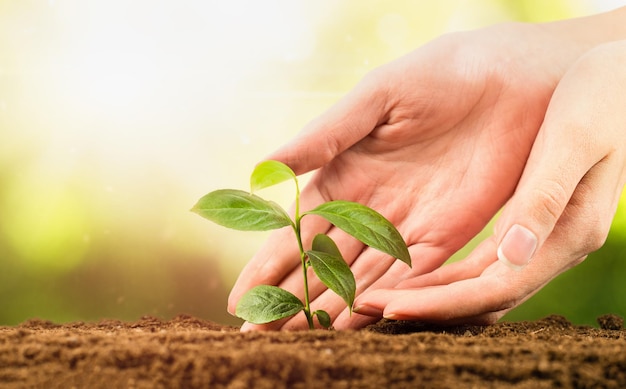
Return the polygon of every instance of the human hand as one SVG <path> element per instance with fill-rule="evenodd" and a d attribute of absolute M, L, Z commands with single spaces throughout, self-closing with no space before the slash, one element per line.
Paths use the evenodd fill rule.
<path fill-rule="evenodd" d="M 623 106 L 626 99 L 626 41 L 602 45 L 582 57 L 565 75 L 556 89 L 518 186 L 497 223 L 495 234 L 464 260 L 402 282 L 393 289 L 379 289 L 363 293 L 355 303 L 360 312 L 380 317 L 453 323 L 460 322 L 493 323 L 511 309 L 524 301 L 559 274 L 581 262 L 591 252 L 601 247 L 607 236 L 626 178 L 626 111 Z M 498 243 L 500 262 L 495 254 Z"/>
<path fill-rule="evenodd" d="M 305 211 L 324 201 L 336 199 L 358 201 L 379 211 L 396 225 L 407 241 L 414 265 L 412 269 L 358 243 L 322 220 L 304 218 L 305 244 L 318 232 L 327 232 L 338 244 L 357 279 L 357 293 L 396 286 L 399 281 L 430 273 L 479 232 L 511 195 L 519 179 L 554 88 L 567 67 L 586 49 L 534 25 L 506 24 L 474 32 L 444 36 L 399 60 L 374 71 L 347 96 L 324 115 L 308 125 L 294 142 L 269 157 L 287 163 L 298 174 L 320 168 L 302 193 L 301 208 Z M 276 231 L 242 272 L 229 298 L 229 309 L 232 313 L 241 295 L 255 285 L 272 283 L 302 296 L 297 248 L 281 246 L 290 230 Z M 360 327 L 375 319 L 357 314 L 349 315 L 341 300 L 313 278 L 309 283 L 313 309 L 325 309 L 334 319 L 335 328 Z M 306 328 L 304 317 L 259 326 L 247 324 L 242 329 Z"/>

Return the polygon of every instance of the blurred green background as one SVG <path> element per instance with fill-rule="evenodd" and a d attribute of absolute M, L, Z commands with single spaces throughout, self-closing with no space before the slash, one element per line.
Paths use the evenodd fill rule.
<path fill-rule="evenodd" d="M 238 273 L 267 235 L 232 231 L 215 226 L 187 211 L 200 196 L 213 189 L 228 187 L 246 188 L 249 171 L 258 160 L 295 134 L 307 122 L 325 110 L 374 67 L 386 63 L 443 33 L 480 27 L 502 21 L 545 21 L 594 13 L 616 7 L 621 2 L 595 1 L 498 1 L 494 0 L 388 1 L 358 0 L 288 1 L 224 1 L 0 0 L 0 325 L 11 325 L 36 317 L 59 322 L 108 318 L 133 320 L 145 314 L 168 318 L 182 312 L 228 324 L 240 323 L 225 313 L 227 294 Z M 621 206 L 606 246 L 581 265 L 559 277 L 529 301 L 506 317 L 513 320 L 532 319 L 557 312 L 580 324 L 593 324 L 596 316 L 609 312 L 626 314 L 625 210 Z"/>

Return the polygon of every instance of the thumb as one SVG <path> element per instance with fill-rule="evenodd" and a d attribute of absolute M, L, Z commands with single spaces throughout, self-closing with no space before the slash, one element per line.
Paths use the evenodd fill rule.
<path fill-rule="evenodd" d="M 498 245 L 497 254 L 498 258 L 514 268 L 522 267 L 528 264 L 552 232 L 564 211 L 582 178 L 595 162 L 589 162 L 585 156 L 579 156 L 583 153 L 574 147 L 565 147 L 561 144 L 557 147 L 548 147 L 546 142 L 539 142 L 542 144 L 534 146 L 527 165 L 513 197 L 508 201 L 496 226 L 496 234 Z"/>
<path fill-rule="evenodd" d="M 376 70 L 365 77 L 356 87 L 319 117 L 308 123 L 298 135 L 290 142 L 271 154 L 266 158 L 280 161 L 288 165 L 298 175 L 321 167 L 372 132 L 377 126 L 386 120 L 386 96 L 390 95 L 386 91 L 385 73 Z"/>
<path fill-rule="evenodd" d="M 586 204 L 574 204 L 573 194 L 580 185 L 588 185 L 581 181 L 595 165 L 605 157 L 611 145 L 602 139 L 602 135 L 606 130 L 607 125 L 598 121 L 598 117 L 612 117 L 611 112 L 606 115 L 597 115 L 602 112 L 606 91 L 605 84 L 595 83 L 584 77 L 595 73 L 587 71 L 581 76 L 576 65 L 561 81 L 554 93 L 546 113 L 545 118 L 531 151 L 522 175 L 514 194 L 506 205 L 497 223 L 495 232 L 498 244 L 497 254 L 499 259 L 514 267 L 524 266 L 530 261 L 552 232 L 570 202 L 572 206 L 582 207 Z"/>

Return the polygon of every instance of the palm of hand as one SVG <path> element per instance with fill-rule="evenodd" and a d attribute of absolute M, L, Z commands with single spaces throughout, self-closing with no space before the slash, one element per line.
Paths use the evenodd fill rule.
<path fill-rule="evenodd" d="M 478 233 L 512 194 L 518 181 L 540 125 L 556 80 L 547 73 L 538 78 L 533 64 L 505 62 L 517 54 L 474 45 L 459 50 L 458 37 L 446 37 L 376 71 L 332 111 L 327 114 L 326 123 L 313 123 L 314 130 L 285 155 L 277 155 L 300 173 L 306 163 L 296 158 L 316 140 L 331 146 L 318 145 L 329 162 L 320 168 L 302 193 L 304 210 L 324 201 L 343 199 L 357 201 L 377 210 L 394 223 L 405 238 L 414 261 L 411 269 L 353 241 L 331 226 L 320 221 L 313 222 L 309 239 L 320 230 L 329 234 L 336 240 L 357 279 L 357 293 L 373 288 L 392 287 L 402 280 L 434 270 Z M 256 283 L 270 282 L 295 292 L 301 288 L 295 262 L 287 259 L 290 255 L 265 246 L 257 256 L 270 261 L 263 276 L 257 275 Z M 356 315 L 349 316 L 341 302 L 320 283 L 311 282 L 310 287 L 314 305 L 328 311 L 340 327 L 357 327 L 374 319 Z M 337 134 L 344 130 L 343 140 L 332 143 L 315 132 L 332 127 Z M 269 324 L 269 328 L 303 326 L 302 318 L 296 317 L 285 323 Z M 258 270 L 262 266 L 254 263 L 248 266 L 247 272 Z M 280 232 L 269 244 L 279 240 Z M 293 262 L 293 268 L 284 265 Z"/>

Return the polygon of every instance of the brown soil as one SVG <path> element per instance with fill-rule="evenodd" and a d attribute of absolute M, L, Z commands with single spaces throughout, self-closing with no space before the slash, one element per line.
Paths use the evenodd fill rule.
<path fill-rule="evenodd" d="M 535 322 L 501 323 L 488 327 L 433 328 L 415 323 L 384 321 L 360 331 L 327 331 L 321 330 L 296 332 L 240 333 L 233 327 L 226 327 L 187 316 L 180 316 L 168 321 L 147 317 L 137 322 L 103 321 L 99 323 L 75 323 L 60 325 L 34 319 L 15 327 L 0 327 L 0 388 L 338 388 L 622 388 L 626 387 L 626 332 L 621 317 L 608 315 L 599 319 L 600 328 L 574 326 L 562 317 L 554 316 Z"/>

